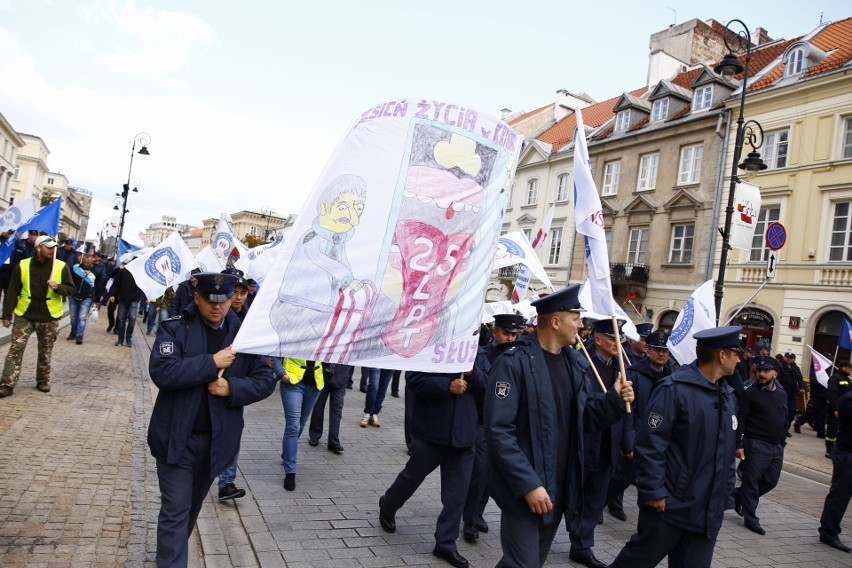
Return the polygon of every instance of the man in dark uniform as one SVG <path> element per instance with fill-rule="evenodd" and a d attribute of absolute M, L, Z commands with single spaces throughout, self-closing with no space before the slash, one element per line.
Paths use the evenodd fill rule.
<path fill-rule="evenodd" d="M 646 355 L 647 351 L 647 336 L 653 331 L 653 324 L 649 323 L 641 323 L 636 325 L 637 332 L 639 337 L 639 342 L 624 335 L 626 341 L 623 343 L 624 351 L 628 358 L 629 364 L 633 364 Z"/>
<path fill-rule="evenodd" d="M 636 443 L 637 488 L 640 502 L 638 529 L 610 566 L 614 568 L 656 567 L 667 555 L 672 567 L 707 568 L 711 566 L 713 550 L 723 519 L 725 509 L 733 505 L 732 493 L 735 483 L 736 402 L 731 388 L 720 379 L 734 373 L 741 349 L 739 325 L 705 330 L 695 334 L 697 359 L 691 364 L 682 366 L 670 376 L 662 379 L 652 391 Z"/>
<path fill-rule="evenodd" d="M 484 511 L 488 501 L 488 466 L 489 462 L 483 422 L 483 412 L 484 396 L 477 398 L 478 427 L 473 470 L 463 513 L 463 536 L 466 541 L 475 542 L 479 537 L 479 532 L 488 532 L 488 526 L 483 517 Z M 495 320 L 493 328 L 489 334 L 491 338 L 488 344 L 479 348 L 474 365 L 476 371 L 485 379 L 490 373 L 492 365 L 498 355 L 515 341 L 525 322 L 524 316 L 511 314 L 499 314 L 494 316 Z"/>
<path fill-rule="evenodd" d="M 489 488 L 501 511 L 501 545 L 504 554 L 498 566 L 543 566 L 564 513 L 576 521 L 575 511 L 581 507 L 583 488 L 583 429 L 600 431 L 619 421 L 625 414 L 625 403 L 633 400 L 633 391 L 628 381 L 620 381 L 606 393 L 590 390 L 585 376 L 590 365 L 574 347 L 581 325 L 580 285 L 573 285 L 533 302 L 538 314 L 538 330 L 527 336 L 523 336 L 495 360 L 486 388 L 485 426 L 490 462 Z"/>
<path fill-rule="evenodd" d="M 148 443 L 156 462 L 161 498 L 157 538 L 157 566 L 186 566 L 189 537 L 213 480 L 230 464 L 237 452 L 243 427 L 243 406 L 267 398 L 274 390 L 277 381 L 261 356 L 236 353 L 230 346 L 240 326 L 240 319 L 229 310 L 236 276 L 216 273 L 198 273 L 194 302 L 180 316 L 164 321 L 158 328 L 149 363 L 149 375 L 159 390 L 149 424 Z"/>
<path fill-rule="evenodd" d="M 827 458 L 833 459 L 833 453 L 838 427 L 838 400 L 845 393 L 852 389 L 852 380 L 850 380 L 850 375 L 852 368 L 848 360 L 843 360 L 838 362 L 828 382 L 828 392 L 826 418 L 826 431 L 825 435 L 826 455 Z"/>
<path fill-rule="evenodd" d="M 646 338 L 647 350 L 646 357 L 641 358 L 627 369 L 627 378 L 633 385 L 635 400 L 632 407 L 634 430 L 638 432 L 639 427 L 648 418 L 645 414 L 650 395 L 656 383 L 671 372 L 669 365 L 668 332 L 664 330 L 655 330 Z M 619 468 L 612 474 L 607 494 L 607 506 L 611 515 L 622 521 L 626 521 L 627 517 L 623 508 L 623 498 L 624 492 L 635 480 L 635 459 L 621 459 Z"/>
<path fill-rule="evenodd" d="M 828 394 L 827 387 L 822 385 L 817 379 L 812 360 L 809 387 L 810 395 L 806 409 L 794 422 L 793 426 L 795 433 L 801 433 L 801 424 L 808 423 L 816 432 L 817 438 L 825 438 L 825 427 L 827 400 Z M 832 359 L 830 354 L 824 354 L 828 360 Z M 833 372 L 831 368 L 825 370 L 830 374 Z"/>
<path fill-rule="evenodd" d="M 175 294 L 170 305 L 169 312 L 173 317 L 180 316 L 186 307 L 193 302 L 194 294 L 197 283 L 196 275 L 202 271 L 198 268 L 194 268 L 191 272 L 190 276 L 188 280 L 180 283 L 176 289 Z"/>
<path fill-rule="evenodd" d="M 799 391 L 805 389 L 802 373 L 795 361 L 796 355 L 792 352 L 787 350 L 784 355 L 778 379 L 786 393 L 788 398 L 788 407 L 787 424 L 785 430 L 787 436 L 793 436 L 788 431 L 796 415 L 797 409 L 797 399 Z"/>
<path fill-rule="evenodd" d="M 754 360 L 756 372 L 755 382 L 746 385 L 743 397 L 739 400 L 736 456 L 743 461 L 742 485 L 734 491 L 735 511 L 743 517 L 746 528 L 760 535 L 766 534 L 756 514 L 759 497 L 774 489 L 778 482 L 783 465 L 784 447 L 786 443 L 787 395 L 776 381 L 781 365 L 772 357 L 759 357 Z"/>
<path fill-rule="evenodd" d="M 433 554 L 457 568 L 466 568 L 469 562 L 458 552 L 456 543 L 472 468 L 477 431 L 476 396 L 484 391 L 483 377 L 474 371 L 463 373 L 406 372 L 406 389 L 414 392 L 415 413 L 419 418 L 411 423 L 412 444 L 410 457 L 406 465 L 379 501 L 379 518 L 382 528 L 387 532 L 396 532 L 395 514 L 407 501 L 431 472 L 441 466 L 441 500 L 443 507 L 437 521 Z"/>
<path fill-rule="evenodd" d="M 571 522 L 570 512 L 566 512 L 571 543 L 569 557 L 572 561 L 594 568 L 603 568 L 607 565 L 593 555 L 594 532 L 606 503 L 607 492 L 613 467 L 618 466 L 621 458 L 632 462 L 633 456 L 634 429 L 632 414 L 628 414 L 609 427 L 598 432 L 588 430 L 584 434 L 584 473 L 582 506 L 575 523 Z M 608 391 L 617 383 L 620 372 L 619 350 L 612 319 L 605 319 L 594 322 L 594 335 L 595 349 L 590 353 L 594 371 L 591 367 L 585 375 L 590 392 L 600 391 L 599 376 Z M 619 321 L 619 333 L 623 322 Z"/>
<path fill-rule="evenodd" d="M 841 522 L 852 496 L 852 392 L 847 391 L 837 399 L 837 417 L 838 421 L 837 442 L 832 454 L 833 468 L 832 478 L 829 492 L 826 497 L 822 514 L 820 520 L 820 541 L 843 552 L 850 553 L 852 549 L 841 542 L 839 538 L 841 531 Z M 846 368 L 850 368 L 849 361 L 842 361 Z"/>

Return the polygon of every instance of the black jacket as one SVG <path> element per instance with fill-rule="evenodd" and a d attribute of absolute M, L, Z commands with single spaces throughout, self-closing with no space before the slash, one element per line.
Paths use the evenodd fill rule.
<path fill-rule="evenodd" d="M 139 301 L 143 293 L 136 284 L 132 273 L 125 268 L 121 268 L 114 272 L 113 282 L 108 295 L 117 299 L 115 300 L 132 301 Z"/>
<path fill-rule="evenodd" d="M 459 377 L 459 373 L 442 373 L 406 372 L 406 387 L 414 391 L 414 415 L 418 418 L 411 423 L 411 432 L 414 437 L 435 444 L 459 448 L 474 447 L 477 436 L 477 421 L 476 396 L 483 393 L 485 386 L 481 375 L 474 373 L 468 377 L 468 389 L 461 395 L 452 394 L 449 389 L 450 383 Z"/>

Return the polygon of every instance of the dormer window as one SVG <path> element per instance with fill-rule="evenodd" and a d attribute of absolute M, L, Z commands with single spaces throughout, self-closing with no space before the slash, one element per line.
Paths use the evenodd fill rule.
<path fill-rule="evenodd" d="M 669 97 L 656 100 L 653 104 L 652 111 L 651 122 L 655 122 L 663 120 L 668 117 L 669 103 Z"/>
<path fill-rule="evenodd" d="M 696 88 L 693 101 L 693 111 L 704 110 L 710 108 L 712 102 L 713 88 L 713 84 Z"/>
<path fill-rule="evenodd" d="M 798 47 L 791 50 L 786 54 L 785 69 L 785 76 L 788 77 L 798 75 L 802 73 L 804 69 L 805 55 L 805 51 L 803 47 Z"/>
<path fill-rule="evenodd" d="M 615 131 L 624 131 L 628 129 L 630 121 L 630 110 L 629 109 L 617 112 L 615 126 Z"/>

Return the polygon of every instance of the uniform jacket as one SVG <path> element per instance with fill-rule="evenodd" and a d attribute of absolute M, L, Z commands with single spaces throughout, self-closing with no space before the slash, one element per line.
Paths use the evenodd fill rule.
<path fill-rule="evenodd" d="M 778 379 L 787 394 L 788 398 L 793 399 L 797 397 L 798 391 L 805 388 L 803 377 L 801 371 L 796 363 L 788 364 L 782 360 L 781 365 L 781 369 Z"/>
<path fill-rule="evenodd" d="M 714 386 L 698 369 L 696 362 L 683 366 L 656 385 L 651 394 L 645 420 L 639 430 L 636 447 L 637 486 L 640 503 L 666 498 L 666 509 L 662 517 L 666 522 L 689 531 L 713 536 L 718 534 L 726 505 L 731 504 L 735 481 L 736 401 L 732 388 L 721 380 Z"/>
<path fill-rule="evenodd" d="M 590 364 L 573 348 L 563 348 L 562 353 L 569 367 L 572 381 L 572 397 L 567 424 L 556 424 L 556 410 L 549 373 L 536 333 L 522 337 L 495 360 L 486 385 L 485 400 L 485 429 L 491 466 L 489 483 L 492 496 L 503 511 L 511 514 L 532 515 L 524 498 L 525 494 L 542 485 L 552 498 L 556 493 L 557 428 L 567 428 L 570 433 L 569 450 L 569 470 L 566 474 L 565 510 L 570 519 L 580 502 L 583 479 L 583 430 L 602 430 L 619 420 L 625 413 L 624 403 L 615 390 L 607 392 L 589 392 L 585 374 Z M 543 523 L 553 523 L 552 512 L 543 516 Z"/>
<path fill-rule="evenodd" d="M 484 386 L 487 382 L 493 362 L 502 351 L 510 345 L 498 347 L 492 340 L 487 345 L 478 347 L 477 354 L 474 364 L 474 371 L 478 376 L 478 380 L 482 381 L 483 387 L 482 396 L 477 396 L 476 399 L 478 418 L 478 423 L 483 425 L 484 409 Z"/>
<path fill-rule="evenodd" d="M 839 369 L 836 369 L 829 378 L 827 391 L 828 407 L 828 412 L 834 412 L 838 407 L 838 400 L 840 396 L 852 389 L 852 381 L 849 376 L 844 373 Z"/>
<path fill-rule="evenodd" d="M 212 356 L 207 351 L 205 324 L 193 304 L 179 317 L 168 319 L 160 324 L 150 357 L 149 373 L 159 392 L 152 413 L 148 433 L 148 442 L 153 456 L 170 464 L 176 464 L 185 450 L 202 396 L 207 396 L 207 384 L 217 378 L 218 372 Z M 231 463 L 238 450 L 243 426 L 243 406 L 265 399 L 273 392 L 277 381 L 261 356 L 240 353 L 224 374 L 230 385 L 231 393 L 230 397 L 208 396 L 212 426 L 211 461 L 211 474 L 218 475 Z M 240 325 L 239 318 L 229 311 L 224 322 L 228 329 L 222 345 L 231 345 Z"/>
<path fill-rule="evenodd" d="M 633 452 L 635 439 L 635 430 L 633 418 L 633 413 L 624 415 L 619 421 L 609 427 L 610 451 L 608 462 L 610 466 L 618 463 L 621 453 Z M 596 471 L 601 462 L 602 444 L 607 432 L 587 430 L 584 434 L 585 436 L 584 445 L 585 459 L 584 463 L 587 471 Z M 619 364 L 617 358 L 612 358 L 609 366 L 594 350 L 590 354 L 596 367 L 602 378 L 611 377 L 613 381 L 617 378 L 619 371 Z M 589 369 L 586 376 L 590 392 L 602 392 L 600 385 L 593 371 Z M 603 383 L 607 384 L 609 380 L 605 378 Z"/>
<path fill-rule="evenodd" d="M 194 287 L 189 280 L 179 283 L 176 290 L 169 309 L 170 315 L 175 316 L 180 316 L 185 308 L 194 302 Z"/>
<path fill-rule="evenodd" d="M 632 382 L 635 400 L 632 404 L 632 409 L 634 416 L 634 425 L 636 432 L 647 418 L 647 408 L 651 393 L 656 384 L 663 378 L 671 373 L 667 366 L 663 371 L 658 371 L 651 366 L 650 358 L 644 357 L 632 365 L 627 370 L 627 379 Z"/>
<path fill-rule="evenodd" d="M 485 387 L 483 379 L 479 374 L 475 373 L 467 377 L 468 387 L 464 394 L 458 395 L 452 394 L 449 389 L 450 383 L 459 377 L 459 373 L 406 372 L 406 387 L 414 391 L 414 415 L 418 419 L 411 422 L 412 436 L 430 443 L 457 448 L 468 448 L 474 446 L 477 438 L 477 414 L 475 398 L 482 395 Z"/>

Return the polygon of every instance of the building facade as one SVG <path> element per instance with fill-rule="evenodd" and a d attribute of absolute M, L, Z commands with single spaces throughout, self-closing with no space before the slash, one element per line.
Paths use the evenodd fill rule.
<path fill-rule="evenodd" d="M 25 142 L 17 132 L 12 127 L 4 116 L 0 113 L 0 207 L 4 211 L 13 203 L 12 198 L 11 187 L 13 179 L 18 177 L 17 155 L 19 150 L 25 146 Z"/>

